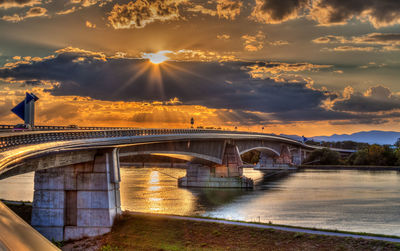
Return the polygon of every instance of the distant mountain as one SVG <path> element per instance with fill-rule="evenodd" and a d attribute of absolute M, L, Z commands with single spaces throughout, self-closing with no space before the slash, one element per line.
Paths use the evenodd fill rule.
<path fill-rule="evenodd" d="M 329 136 L 323 136 L 307 137 L 308 139 L 316 141 L 327 141 L 331 142 L 344 141 L 351 141 L 363 143 L 375 144 L 379 144 L 383 145 L 387 144 L 392 145 L 396 142 L 399 137 L 400 139 L 400 132 L 388 131 L 378 131 L 364 131 L 351 134 L 342 134 L 340 135 L 336 134 Z M 292 135 L 280 134 L 280 136 L 290 138 L 295 140 L 302 141 L 302 137 L 297 135 Z"/>
<path fill-rule="evenodd" d="M 400 132 L 388 131 L 364 131 L 351 134 L 344 134 L 340 135 L 336 134 L 329 136 L 318 136 L 309 138 L 318 141 L 329 141 L 333 142 L 340 141 L 352 141 L 373 144 L 380 144 L 382 145 L 387 144 L 391 145 L 395 143 L 400 136 Z"/>
<path fill-rule="evenodd" d="M 297 135 L 292 135 L 280 134 L 280 136 L 281 136 L 292 139 L 299 141 L 302 141 L 302 137 Z"/>

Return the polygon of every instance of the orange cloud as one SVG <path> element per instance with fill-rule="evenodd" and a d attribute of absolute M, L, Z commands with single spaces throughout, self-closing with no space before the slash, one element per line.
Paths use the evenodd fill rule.
<path fill-rule="evenodd" d="M 85 23 L 86 27 L 94 29 L 96 28 L 96 25 L 90 22 L 91 21 L 86 21 Z"/>
<path fill-rule="evenodd" d="M 255 35 L 243 35 L 242 38 L 244 41 L 244 49 L 247 51 L 253 52 L 261 50 L 264 46 L 266 35 L 261 31 L 257 31 L 259 32 Z"/>
<path fill-rule="evenodd" d="M 180 17 L 178 6 L 182 3 L 186 2 L 188 0 L 148 0 L 138 0 L 132 3 L 132 1 L 126 4 L 115 4 L 108 17 L 108 21 L 114 29 L 144 28 L 148 24 L 157 21 L 165 22 L 166 21 L 179 19 Z"/>
<path fill-rule="evenodd" d="M 12 22 L 19 22 L 25 19 L 36 17 L 40 17 L 47 16 L 47 9 L 40 7 L 32 7 L 34 8 L 30 8 L 24 15 L 13 14 L 15 15 L 9 16 L 3 16 L 1 19 L 5 21 Z"/>
<path fill-rule="evenodd" d="M 196 5 L 193 7 L 187 9 L 187 11 L 193 12 L 197 12 L 205 15 L 216 16 L 229 20 L 235 20 L 236 17 L 240 15 L 241 9 L 241 8 L 243 4 L 241 1 L 225 0 L 215 0 L 216 4 L 215 9 L 207 8 L 202 5 Z"/>
<path fill-rule="evenodd" d="M 0 9 L 3 8 L 3 9 L 14 8 L 20 8 L 37 5 L 42 3 L 42 1 L 38 0 L 3 0 L 1 1 L 0 2 Z"/>

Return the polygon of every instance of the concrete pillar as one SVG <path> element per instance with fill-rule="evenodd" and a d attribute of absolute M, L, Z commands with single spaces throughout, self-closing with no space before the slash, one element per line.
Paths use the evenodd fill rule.
<path fill-rule="evenodd" d="M 292 161 L 292 156 L 288 147 L 289 146 L 283 145 L 282 144 L 280 155 L 277 159 L 276 157 L 275 164 L 276 162 L 275 166 L 279 168 L 280 167 L 286 167 L 286 168 L 293 164 Z"/>
<path fill-rule="evenodd" d="M 297 166 L 300 166 L 302 164 L 303 160 L 302 156 L 302 152 L 301 148 L 298 148 L 296 153 L 296 150 L 295 149 L 292 155 L 293 160 L 293 164 Z"/>
<path fill-rule="evenodd" d="M 253 180 L 243 176 L 243 171 L 242 167 L 243 165 L 237 146 L 233 145 L 227 144 L 223 157 L 223 163 L 220 165 L 216 164 L 211 166 L 193 163 L 188 163 L 186 176 L 179 179 L 178 182 L 178 186 L 189 187 L 209 187 L 232 188 L 253 188 Z"/>
<path fill-rule="evenodd" d="M 94 160 L 95 161 L 48 169 L 35 172 L 34 187 L 34 196 L 31 225 L 48 239 L 57 241 L 82 238 L 86 236 L 94 236 L 103 234 L 110 231 L 116 215 L 121 213 L 119 184 L 120 180 L 118 152 L 117 148 L 112 150 L 104 151 L 97 153 Z"/>
<path fill-rule="evenodd" d="M 266 153 L 267 152 L 260 152 L 259 162 L 257 164 L 255 168 L 256 169 L 274 169 L 274 164 L 275 166 L 274 159 L 274 158 Z"/>

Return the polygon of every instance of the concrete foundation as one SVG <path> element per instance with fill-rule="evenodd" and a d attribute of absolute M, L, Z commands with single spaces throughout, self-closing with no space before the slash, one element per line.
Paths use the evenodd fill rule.
<path fill-rule="evenodd" d="M 120 180 L 118 154 L 116 149 L 113 150 L 100 152 L 95 156 L 94 161 L 66 166 L 37 171 L 35 173 L 33 209 L 31 223 L 33 227 L 50 240 L 61 241 L 61 240 L 78 239 L 87 236 L 94 236 L 103 234 L 110 231 L 116 215 L 121 213 L 119 184 Z"/>
<path fill-rule="evenodd" d="M 259 170 L 268 170 L 285 169 L 289 169 L 293 168 L 290 164 L 282 163 L 276 163 L 276 159 L 272 156 L 268 155 L 268 153 L 264 152 L 260 152 L 259 162 L 257 164 L 254 168 L 254 169 Z"/>
<path fill-rule="evenodd" d="M 249 178 L 243 176 L 243 164 L 238 151 L 237 147 L 234 145 L 227 145 L 224 152 L 223 161 L 222 165 L 216 165 L 208 166 L 201 164 L 192 163 L 188 163 L 187 172 L 186 176 L 178 179 L 178 186 L 187 187 L 208 187 L 231 188 L 253 188 L 253 180 Z"/>

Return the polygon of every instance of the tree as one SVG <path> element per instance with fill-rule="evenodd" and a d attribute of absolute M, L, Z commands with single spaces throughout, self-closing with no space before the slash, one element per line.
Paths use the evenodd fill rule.
<path fill-rule="evenodd" d="M 340 154 L 327 148 L 323 148 L 323 149 L 314 150 L 310 155 L 305 161 L 305 163 L 311 162 L 316 163 L 323 165 L 336 165 L 340 164 Z"/>
<path fill-rule="evenodd" d="M 400 138 L 398 138 L 394 145 L 398 148 L 400 148 Z"/>

